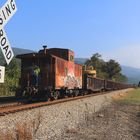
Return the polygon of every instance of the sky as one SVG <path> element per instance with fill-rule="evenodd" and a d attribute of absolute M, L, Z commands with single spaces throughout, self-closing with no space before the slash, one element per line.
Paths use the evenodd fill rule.
<path fill-rule="evenodd" d="M 123 65 L 135 67 L 140 69 L 140 0 L 15 0 L 18 9 L 16 13 L 4 28 L 5 30 L 11 45 L 11 47 L 15 47 L 20 48 L 29 49 L 37 51 L 41 49 L 43 45 L 47 45 L 49 49 L 50 48 L 67 48 L 73 50 L 75 53 L 75 57 L 89 58 L 97 52 L 101 54 L 103 59 L 107 60 L 114 59 Z M 4 3 L 8 0 L 0 0 L 0 8 Z"/>

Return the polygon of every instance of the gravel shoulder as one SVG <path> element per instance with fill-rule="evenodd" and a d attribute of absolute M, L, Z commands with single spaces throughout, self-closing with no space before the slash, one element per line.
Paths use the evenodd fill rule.
<path fill-rule="evenodd" d="M 78 100 L 49 106 L 43 107 L 38 108 L 7 115 L 0 118 L 0 140 L 5 140 L 4 136 L 10 133 L 10 139 L 5 139 L 7 140 L 11 140 L 18 136 L 20 138 L 22 137 L 27 140 L 95 140 L 93 139 L 100 140 L 135 140 L 140 139 L 140 105 L 131 105 L 113 102 L 113 97 L 123 96 L 129 91 L 134 89 L 126 89 L 128 90 L 123 90 L 111 92 L 107 94 L 92 97 Z"/>
<path fill-rule="evenodd" d="M 61 139 L 70 140 L 140 140 L 140 105 L 133 105 L 116 102 L 115 102 L 111 104 L 90 116 L 88 115 L 86 120 L 83 122 L 76 128 L 69 130 L 66 131 Z"/>

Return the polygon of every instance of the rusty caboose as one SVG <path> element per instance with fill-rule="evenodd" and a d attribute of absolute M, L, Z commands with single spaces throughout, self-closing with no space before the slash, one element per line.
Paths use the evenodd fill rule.
<path fill-rule="evenodd" d="M 41 50 L 37 53 L 33 53 L 18 55 L 17 58 L 21 59 L 21 68 L 20 89 L 20 95 L 22 95 L 26 94 L 26 96 L 37 95 L 43 95 L 48 97 L 46 98 L 57 98 L 65 96 L 63 95 L 67 95 L 69 96 L 78 94 L 79 91 L 82 87 L 82 66 L 78 64 L 75 64 L 74 59 L 74 52 L 68 49 L 54 48 L 47 49 L 44 45 L 44 49 Z M 40 68 L 39 81 L 37 85 L 33 85 L 32 82 L 31 70 L 33 66 L 37 66 Z"/>
<path fill-rule="evenodd" d="M 17 58 L 21 59 L 21 71 L 20 86 L 19 90 L 17 92 L 16 96 L 22 97 L 26 97 L 30 100 L 36 99 L 38 101 L 44 99 L 42 100 L 54 99 L 63 98 L 66 96 L 72 96 L 83 95 L 87 93 L 95 92 L 99 91 L 114 90 L 126 88 L 130 87 L 132 85 L 129 85 L 99 78 L 96 78 L 96 70 L 94 70 L 91 66 L 90 68 L 82 67 L 82 65 L 76 64 L 75 65 L 74 58 L 74 52 L 68 49 L 56 48 L 51 48 L 47 49 L 44 45 L 44 49 L 43 49 L 36 53 L 33 53 L 18 55 Z M 35 85 L 34 83 L 32 71 L 36 68 L 35 67 L 39 68 L 38 82 Z"/>

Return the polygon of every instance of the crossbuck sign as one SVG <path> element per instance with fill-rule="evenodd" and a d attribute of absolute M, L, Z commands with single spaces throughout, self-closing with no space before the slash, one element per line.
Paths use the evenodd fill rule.
<path fill-rule="evenodd" d="M 10 62 L 14 56 L 14 54 L 11 47 L 5 32 L 3 28 L 6 24 L 11 18 L 15 13 L 17 10 L 16 4 L 14 0 L 8 0 L 3 6 L 0 10 L 0 46 L 3 54 L 5 58 L 7 64 L 11 63 Z"/>
<path fill-rule="evenodd" d="M 10 62 L 14 56 L 14 54 L 11 47 L 10 48 L 10 44 L 5 32 L 3 28 L 15 13 L 17 10 L 16 4 L 14 0 L 7 0 L 7 1 L 2 7 L 0 10 L 0 47 L 1 49 L 7 64 L 11 63 Z M 1 66 L 0 67 L 0 83 L 4 83 L 5 67 Z"/>
<path fill-rule="evenodd" d="M 1 66 L 0 67 L 0 83 L 4 83 L 5 70 L 5 67 Z"/>

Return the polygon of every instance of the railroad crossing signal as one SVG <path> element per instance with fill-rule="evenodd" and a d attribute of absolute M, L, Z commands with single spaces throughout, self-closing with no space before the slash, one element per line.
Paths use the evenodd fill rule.
<path fill-rule="evenodd" d="M 0 46 L 3 54 L 5 58 L 7 64 L 9 64 L 12 59 L 14 56 L 14 54 L 11 47 L 5 32 L 3 28 L 8 22 L 15 13 L 17 10 L 16 4 L 14 0 L 8 0 L 2 7 L 0 10 Z"/>
<path fill-rule="evenodd" d="M 5 67 L 1 66 L 0 67 L 0 83 L 4 83 L 5 71 Z"/>
<path fill-rule="evenodd" d="M 14 0 L 7 0 L 7 1 L 2 7 L 0 10 L 0 47 L 1 49 L 7 64 L 9 64 L 14 56 L 14 54 L 9 42 L 9 41 L 5 32 L 3 28 L 4 28 L 4 27 L 16 12 L 17 10 L 16 4 Z M 4 83 L 5 69 L 5 67 L 1 66 L 0 67 L 0 83 Z"/>

